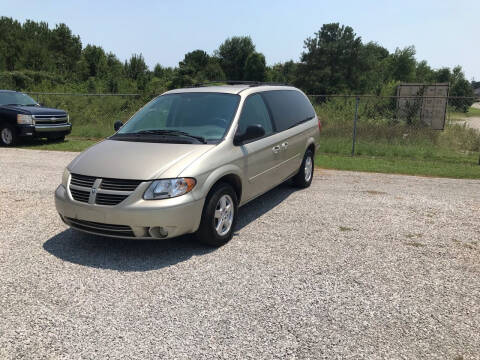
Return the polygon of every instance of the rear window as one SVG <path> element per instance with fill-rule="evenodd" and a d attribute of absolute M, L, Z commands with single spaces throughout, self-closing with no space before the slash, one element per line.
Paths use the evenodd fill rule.
<path fill-rule="evenodd" d="M 308 98 L 299 91 L 291 90 L 274 90 L 260 93 L 270 108 L 277 131 L 282 131 L 292 127 L 302 122 L 312 119 L 315 115 L 314 110 Z"/>

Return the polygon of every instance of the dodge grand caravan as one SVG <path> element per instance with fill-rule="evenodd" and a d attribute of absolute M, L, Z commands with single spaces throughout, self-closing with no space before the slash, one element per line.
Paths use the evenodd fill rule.
<path fill-rule="evenodd" d="M 164 239 L 194 232 L 200 241 L 215 246 L 223 245 L 232 238 L 239 207 L 290 178 L 297 187 L 306 188 L 312 183 L 314 154 L 318 146 L 321 125 L 307 96 L 295 87 L 260 84 L 236 84 L 172 90 L 159 96 L 144 106 L 125 124 L 116 122 L 114 135 L 88 149 L 75 158 L 65 169 L 62 180 L 55 193 L 56 207 L 63 221 L 70 227 L 88 233 L 134 239 Z"/>

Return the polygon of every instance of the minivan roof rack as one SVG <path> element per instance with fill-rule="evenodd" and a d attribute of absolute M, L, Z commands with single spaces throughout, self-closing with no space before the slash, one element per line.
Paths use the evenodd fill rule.
<path fill-rule="evenodd" d="M 250 87 L 266 85 L 273 86 L 291 86 L 291 85 L 287 83 L 271 82 L 249 81 L 243 80 L 220 80 L 216 81 L 210 81 L 194 84 L 189 87 L 202 87 L 211 86 L 216 84 L 237 85 L 249 85 Z"/>

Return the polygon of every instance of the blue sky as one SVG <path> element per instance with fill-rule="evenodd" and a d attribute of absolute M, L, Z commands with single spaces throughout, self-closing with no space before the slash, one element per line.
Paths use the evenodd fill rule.
<path fill-rule="evenodd" d="M 80 35 L 84 46 L 89 43 L 100 45 L 106 50 L 114 52 L 122 61 L 134 53 L 142 53 L 151 68 L 158 62 L 165 66 L 175 66 L 186 52 L 201 48 L 211 54 L 227 37 L 238 35 L 250 35 L 256 45 L 257 50 L 265 54 L 268 64 L 298 59 L 302 51 L 304 39 L 314 34 L 324 23 L 335 22 L 351 26 L 364 41 L 375 41 L 391 51 L 413 44 L 416 48 L 418 60 L 426 60 L 433 68 L 460 65 L 464 68 L 467 78 L 480 80 L 480 27 L 477 22 L 480 17 L 480 0 L 432 1 L 428 0 L 342 1 L 319 1 L 284 0 L 268 1 L 254 0 L 230 1 L 193 1 L 188 0 L 160 1 L 141 0 L 137 1 L 84 0 L 80 1 L 30 1 L 18 0 L 14 1 L 0 0 L 0 15 L 12 17 L 21 21 L 27 19 L 47 21 L 51 27 L 60 22 L 66 23 L 74 33 Z"/>

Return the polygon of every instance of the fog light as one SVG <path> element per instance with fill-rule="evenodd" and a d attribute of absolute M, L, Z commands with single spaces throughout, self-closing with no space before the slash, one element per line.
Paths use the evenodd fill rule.
<path fill-rule="evenodd" d="M 162 227 L 152 227 L 149 229 L 149 233 L 152 237 L 157 238 L 164 238 L 168 236 L 168 231 L 166 230 Z"/>

